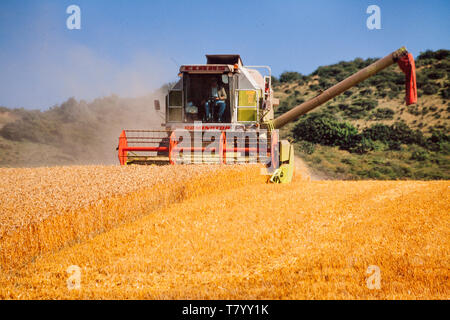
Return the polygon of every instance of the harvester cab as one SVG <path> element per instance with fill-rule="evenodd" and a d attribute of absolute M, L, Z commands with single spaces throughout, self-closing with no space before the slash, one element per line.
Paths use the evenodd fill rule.
<path fill-rule="evenodd" d="M 183 65 L 180 69 L 180 78 L 173 88 L 171 88 L 166 98 L 166 128 L 172 129 L 185 128 L 187 124 L 192 124 L 196 122 L 211 123 L 215 125 L 206 125 L 205 129 L 213 128 L 222 124 L 229 124 L 229 127 L 249 127 L 259 123 L 268 111 L 272 110 L 273 119 L 273 99 L 270 82 L 271 76 L 270 68 L 266 66 L 258 67 L 244 66 L 239 55 L 206 55 L 207 61 L 206 65 Z M 266 69 L 267 74 L 264 78 L 255 68 Z"/>
<path fill-rule="evenodd" d="M 155 110 L 163 109 L 165 117 L 164 129 L 154 130 L 123 130 L 119 138 L 119 164 L 145 164 L 262 163 L 267 167 L 268 181 L 276 183 L 287 183 L 291 181 L 294 170 L 294 146 L 286 140 L 279 140 L 278 129 L 333 98 L 371 76 L 397 62 L 406 76 L 406 104 L 416 103 L 417 97 L 413 56 L 402 47 L 326 90 L 315 97 L 295 107 L 274 119 L 274 107 L 279 103 L 273 94 L 271 79 L 271 69 L 267 66 L 245 66 L 239 55 L 206 55 L 206 65 L 184 65 L 180 67 L 179 79 L 166 95 L 164 107 L 162 109 L 159 101 L 155 101 Z"/>

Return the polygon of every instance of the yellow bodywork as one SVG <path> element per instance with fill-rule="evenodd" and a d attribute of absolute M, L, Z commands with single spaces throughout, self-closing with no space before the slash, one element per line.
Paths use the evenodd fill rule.
<path fill-rule="evenodd" d="M 279 148 L 280 164 L 279 168 L 275 170 L 271 177 L 269 181 L 273 183 L 291 183 L 294 171 L 294 147 L 289 141 L 285 140 L 281 140 L 279 144 Z"/>

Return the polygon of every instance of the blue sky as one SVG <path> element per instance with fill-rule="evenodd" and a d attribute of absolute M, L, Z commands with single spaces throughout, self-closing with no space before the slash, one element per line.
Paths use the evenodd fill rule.
<path fill-rule="evenodd" d="M 334 0 L 280 1 L 214 1 L 104 0 L 43 0 L 39 1 L 1 0 L 0 5 L 0 106 L 46 109 L 71 97 L 89 100 L 114 93 L 124 96 L 139 96 L 150 92 L 164 82 L 176 79 L 179 64 L 204 63 L 206 53 L 240 53 L 245 64 L 270 65 L 276 77 L 283 71 L 292 70 L 307 74 L 315 70 L 318 66 L 361 57 L 381 57 L 404 45 L 415 55 L 427 49 L 450 49 L 450 1 L 429 0 L 425 1 Z M 73 3 L 81 8 L 81 30 L 67 30 L 66 25 L 66 8 Z M 381 8 L 381 30 L 370 30 L 366 27 L 367 7 L 374 4 Z"/>

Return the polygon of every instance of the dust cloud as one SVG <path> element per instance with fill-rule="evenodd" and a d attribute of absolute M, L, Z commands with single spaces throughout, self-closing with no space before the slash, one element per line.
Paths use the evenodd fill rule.
<path fill-rule="evenodd" d="M 72 45 L 58 50 L 50 50 L 44 47 L 35 54 L 31 71 L 27 76 L 18 74 L 12 83 L 20 89 L 22 101 L 28 101 L 27 106 L 38 106 L 39 111 L 23 109 L 19 112 L 13 112 L 17 119 L 5 124 L 0 129 L 0 166 L 38 166 L 66 164 L 118 164 L 117 153 L 118 137 L 123 129 L 161 129 L 161 125 L 164 121 L 164 111 L 155 111 L 154 100 L 159 99 L 163 107 L 169 82 L 176 79 L 177 69 L 172 61 L 142 52 L 133 54 L 129 61 L 121 62 L 103 57 L 86 47 L 79 45 Z M 54 98 L 64 102 L 49 108 L 41 107 L 42 101 L 52 101 Z M 1 152 L 3 147 L 10 152 Z M 29 90 L 30 85 L 36 90 Z"/>

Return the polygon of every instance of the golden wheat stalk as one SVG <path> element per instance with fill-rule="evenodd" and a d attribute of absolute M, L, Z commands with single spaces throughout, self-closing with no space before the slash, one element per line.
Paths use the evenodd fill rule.
<path fill-rule="evenodd" d="M 62 167 L 31 169 L 0 169 L 0 177 L 5 183 L 0 190 L 0 265 L 3 272 L 21 265 L 44 253 L 55 251 L 69 244 L 81 241 L 112 228 L 120 224 L 150 213 L 161 207 L 212 191 L 218 186 L 232 188 L 242 183 L 263 182 L 264 178 L 255 166 L 178 166 L 152 167 L 132 166 L 128 167 L 106 166 L 82 166 L 78 167 Z"/>

